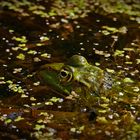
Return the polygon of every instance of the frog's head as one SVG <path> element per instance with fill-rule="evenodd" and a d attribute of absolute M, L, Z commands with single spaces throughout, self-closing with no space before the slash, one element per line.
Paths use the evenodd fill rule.
<path fill-rule="evenodd" d="M 60 83 L 64 84 L 64 85 L 68 84 L 72 82 L 78 78 L 75 76 L 80 74 L 80 72 L 76 71 L 83 68 L 84 67 L 88 67 L 89 64 L 88 63 L 86 59 L 85 58 L 85 57 L 78 55 L 73 55 L 63 66 L 60 70 L 59 73 L 59 77 Z"/>
<path fill-rule="evenodd" d="M 103 75 L 104 77 L 103 71 L 99 68 L 95 66 L 90 65 L 85 58 L 85 57 L 78 55 L 74 55 L 65 63 L 57 63 L 47 64 L 41 67 L 39 74 L 42 80 L 49 85 L 54 89 L 60 92 L 61 92 L 65 93 L 69 95 L 71 92 L 71 91 L 76 89 L 76 92 L 81 92 L 86 90 L 93 93 L 98 93 L 101 86 L 102 86 L 103 80 Z"/>

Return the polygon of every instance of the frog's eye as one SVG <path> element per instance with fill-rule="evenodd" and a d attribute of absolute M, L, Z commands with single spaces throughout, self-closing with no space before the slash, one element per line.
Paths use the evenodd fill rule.
<path fill-rule="evenodd" d="M 59 74 L 60 80 L 60 82 L 65 83 L 63 84 L 68 83 L 72 80 L 72 72 L 66 69 L 62 69 Z"/>

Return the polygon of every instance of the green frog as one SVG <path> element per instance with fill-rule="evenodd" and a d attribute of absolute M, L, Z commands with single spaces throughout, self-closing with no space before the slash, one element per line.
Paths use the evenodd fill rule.
<path fill-rule="evenodd" d="M 105 91 L 110 89 L 112 87 L 113 81 L 108 73 L 103 71 L 103 70 L 98 67 L 92 65 L 87 62 L 86 58 L 80 55 L 74 55 L 65 63 L 57 63 L 47 64 L 42 66 L 39 72 L 39 77 L 41 77 L 41 81 L 45 82 L 46 83 L 52 87 L 59 92 L 63 93 L 67 95 L 70 95 L 72 91 L 74 91 L 79 94 L 84 94 L 85 92 L 94 96 L 100 96 L 101 93 Z"/>
<path fill-rule="evenodd" d="M 64 63 L 54 63 L 43 65 L 40 69 L 38 73 L 38 74 L 41 79 L 40 81 L 49 87 L 53 92 L 49 94 L 51 96 L 56 95 L 60 95 L 62 98 L 67 99 L 72 99 L 77 107 L 75 108 L 79 108 L 79 107 L 83 108 L 85 107 L 91 110 L 96 108 L 96 110 L 99 110 L 99 108 L 102 108 L 102 104 L 107 104 L 105 103 L 112 105 L 112 103 L 117 102 L 121 104 L 127 104 L 131 103 L 134 98 L 137 98 L 139 91 L 140 87 L 140 83 L 137 83 L 122 75 L 116 72 L 113 74 L 110 72 L 106 70 L 102 70 L 102 69 L 91 64 L 89 64 L 85 57 L 84 57 L 80 55 L 73 55 L 72 57 L 68 59 L 69 60 Z M 42 103 L 39 107 L 45 106 L 45 103 Z"/>

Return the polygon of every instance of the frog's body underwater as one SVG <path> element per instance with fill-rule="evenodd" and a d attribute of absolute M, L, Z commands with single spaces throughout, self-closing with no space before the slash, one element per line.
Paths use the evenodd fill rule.
<path fill-rule="evenodd" d="M 41 67 L 41 70 L 39 71 L 39 75 L 43 81 L 52 87 L 56 90 L 60 92 L 64 93 L 68 95 L 72 93 L 70 92 L 74 90 L 74 91 L 79 94 L 79 93 L 88 92 L 88 93 L 96 96 L 105 91 L 111 88 L 112 86 L 113 81 L 110 77 L 110 75 L 99 68 L 88 63 L 85 57 L 78 55 L 74 55 L 65 63 L 57 63 L 47 64 Z"/>

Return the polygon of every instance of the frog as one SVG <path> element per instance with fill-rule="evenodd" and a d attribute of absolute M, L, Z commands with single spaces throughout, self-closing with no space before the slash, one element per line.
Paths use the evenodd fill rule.
<path fill-rule="evenodd" d="M 41 67 L 38 74 L 39 74 L 39 76 L 44 83 L 49 85 L 59 92 L 63 93 L 67 95 L 70 95 L 72 91 L 74 91 L 79 94 L 89 94 L 95 96 L 100 96 L 101 93 L 108 90 L 112 87 L 113 83 L 113 80 L 112 80 L 110 75 L 106 72 L 100 68 L 94 65 L 90 64 L 84 56 L 78 55 L 74 55 L 68 59 L 69 60 L 64 63 L 56 63 L 46 64 L 42 66 Z"/>

